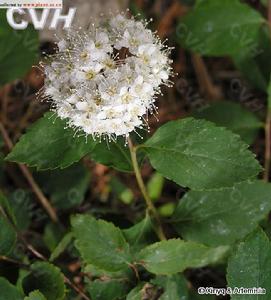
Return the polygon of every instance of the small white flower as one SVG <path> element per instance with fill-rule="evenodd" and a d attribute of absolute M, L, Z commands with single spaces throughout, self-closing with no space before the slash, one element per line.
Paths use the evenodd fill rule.
<path fill-rule="evenodd" d="M 67 118 L 70 126 L 77 128 L 94 137 L 109 137 L 109 140 L 116 136 L 127 136 L 133 131 L 146 125 L 143 116 L 148 112 L 153 113 L 155 98 L 160 92 L 160 84 L 170 85 L 169 78 L 172 73 L 171 61 L 168 57 L 170 50 L 163 45 L 157 36 L 147 28 L 147 23 L 138 21 L 123 14 L 118 14 L 105 22 L 103 26 L 92 28 L 89 32 L 72 31 L 68 32 L 66 38 L 59 41 L 58 45 L 59 51 L 45 66 L 45 72 L 46 78 L 44 92 L 46 97 L 50 97 L 53 103 L 53 108 L 60 118 Z"/>

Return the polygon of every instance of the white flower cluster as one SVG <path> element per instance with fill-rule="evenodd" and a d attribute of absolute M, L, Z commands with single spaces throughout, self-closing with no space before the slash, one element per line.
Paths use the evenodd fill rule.
<path fill-rule="evenodd" d="M 145 121 L 144 116 L 147 112 L 152 113 L 155 109 L 154 103 L 156 97 L 160 92 L 159 85 L 164 84 L 169 85 L 169 80 L 172 70 L 170 66 L 171 61 L 168 57 L 170 50 L 162 44 L 159 39 L 151 30 L 147 29 L 147 24 L 128 17 L 124 14 L 119 14 L 106 20 L 103 25 L 98 27 L 94 26 L 87 32 L 76 31 L 68 32 L 66 37 L 58 42 L 59 51 L 53 58 L 48 60 L 44 67 L 46 76 L 44 90 L 45 97 L 50 98 L 53 104 L 53 108 L 59 117 L 68 119 L 69 125 L 83 131 L 88 135 L 90 134 L 94 137 L 106 137 L 113 138 L 117 136 L 128 136 L 134 129 L 144 127 Z"/>

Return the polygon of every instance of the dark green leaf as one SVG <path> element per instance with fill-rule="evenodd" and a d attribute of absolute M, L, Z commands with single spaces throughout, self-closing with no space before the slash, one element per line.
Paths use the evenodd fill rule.
<path fill-rule="evenodd" d="M 124 138 L 117 138 L 119 139 L 115 142 L 106 143 L 105 141 L 96 144 L 90 155 L 91 159 L 92 159 L 97 162 L 107 166 L 112 167 L 120 171 L 127 172 L 129 172 L 133 170 L 130 154 L 128 146 L 127 146 Z"/>
<path fill-rule="evenodd" d="M 23 300 L 23 296 L 20 291 L 7 280 L 5 278 L 1 277 L 0 278 L 0 300 Z"/>
<path fill-rule="evenodd" d="M 194 268 L 201 267 L 219 262 L 225 255 L 229 248 L 224 246 L 215 248 L 209 248 L 201 244 L 196 243 L 192 242 L 186 242 L 182 240 L 178 239 L 172 239 L 170 240 L 164 241 L 153 244 L 143 249 L 139 254 L 138 258 L 138 262 L 144 266 L 149 272 L 154 273 L 160 275 L 169 275 L 181 272 L 188 268 Z"/>
<path fill-rule="evenodd" d="M 259 129 L 263 127 L 263 123 L 252 113 L 244 108 L 239 104 L 227 101 L 219 101 L 193 114 L 194 117 L 200 119 L 205 119 L 209 121 L 214 122 L 216 125 L 225 127 L 229 129 L 240 136 L 246 143 L 250 144 L 254 141 L 256 136 Z"/>
<path fill-rule="evenodd" d="M 19 78 L 25 75 L 25 74 L 32 66 L 37 60 L 39 51 L 39 42 L 38 33 L 32 26 L 24 30 L 13 30 L 11 26 L 7 23 L 6 16 L 6 10 L 1 9 L 0 12 L 0 67 L 0 85 L 1 85 Z"/>
<path fill-rule="evenodd" d="M 89 184 L 90 178 L 89 172 L 83 165 L 78 163 L 71 166 L 63 170 L 55 170 L 37 173 L 36 176 L 37 180 L 45 193 L 49 195 L 54 207 L 65 210 L 66 209 L 70 209 L 76 206 L 78 206 L 82 203 Z"/>
<path fill-rule="evenodd" d="M 249 47 L 243 49 L 239 52 L 231 56 L 236 66 L 243 74 L 246 79 L 254 86 L 264 91 L 266 91 L 267 86 L 269 81 L 271 66 L 271 43 L 269 27 L 267 25 L 261 27 L 256 41 Z"/>
<path fill-rule="evenodd" d="M 231 300 L 255 300 L 253 299 L 269 300 L 271 292 L 271 275 L 270 271 L 271 267 L 271 243 L 265 234 L 262 230 L 258 230 L 250 235 L 246 240 L 241 242 L 231 256 L 228 263 L 227 276 L 228 286 L 233 288 L 236 287 L 252 288 L 254 287 L 258 288 L 260 287 L 266 289 L 266 294 L 252 295 L 245 294 L 241 295 L 237 295 L 235 294 L 231 296 Z"/>
<path fill-rule="evenodd" d="M 80 160 L 84 156 L 92 150 L 96 143 L 90 138 L 87 139 L 83 136 L 79 137 L 75 137 L 74 129 L 66 128 L 66 122 L 58 118 L 54 117 L 53 113 L 47 113 L 39 120 L 30 127 L 26 134 L 24 134 L 16 145 L 11 153 L 7 156 L 6 160 L 12 161 L 20 163 L 24 163 L 32 167 L 35 167 L 39 170 L 61 168 L 65 168 Z"/>
<path fill-rule="evenodd" d="M 233 243 L 237 240 L 241 239 L 256 228 L 258 223 L 268 214 L 271 209 L 271 184 L 260 181 L 254 182 L 246 182 L 238 184 L 231 188 L 226 188 L 218 190 L 206 191 L 189 191 L 180 201 L 173 216 L 175 224 L 175 228 L 185 239 L 200 242 L 211 246 L 224 245 Z"/>
<path fill-rule="evenodd" d="M 222 56 L 239 52 L 255 43 L 261 26 L 265 21 L 261 14 L 247 5 L 246 4 L 242 4 L 237 0 L 225 0 L 221 1 L 213 0 L 206 0 L 200 2 L 191 12 L 182 19 L 177 28 L 177 36 L 182 46 L 199 53 L 203 55 Z"/>
<path fill-rule="evenodd" d="M 120 229 L 116 227 L 111 223 L 106 222 L 102 220 L 97 220 L 88 215 L 78 215 L 72 218 L 72 226 L 76 242 L 75 244 L 81 255 L 84 262 L 90 264 L 108 271 L 119 271 L 127 268 L 131 260 L 129 246 L 124 237 Z"/>
<path fill-rule="evenodd" d="M 6 255 L 10 253 L 14 246 L 16 241 L 16 233 L 12 226 L 10 224 L 8 220 L 0 214 L 0 229 L 1 227 L 0 234 L 0 255 Z"/>
<path fill-rule="evenodd" d="M 9 198 L 9 203 L 10 205 L 16 221 L 15 220 L 16 227 L 17 227 L 19 231 L 24 231 L 28 228 L 31 223 L 31 220 L 33 212 L 31 211 L 33 208 L 33 204 L 30 192 L 22 189 L 17 189 L 17 190 L 10 194 L 8 198 Z"/>
<path fill-rule="evenodd" d="M 217 127 L 214 124 L 204 120 L 196 120 L 192 118 L 187 118 L 182 120 L 172 121 L 160 127 L 144 146 L 150 159 L 152 166 L 163 175 L 168 178 L 183 186 L 195 189 L 207 189 L 231 186 L 235 183 L 243 181 L 250 178 L 254 178 L 259 172 L 261 168 L 251 152 L 247 150 L 247 145 L 241 141 L 238 136 L 223 128 Z"/>
<path fill-rule="evenodd" d="M 16 241 L 17 235 L 14 228 L 11 224 L 14 220 L 14 215 L 8 201 L 7 200 L 4 195 L 0 192 L 0 245 L 0 255 L 6 255 L 10 253 L 14 246 Z"/>
<path fill-rule="evenodd" d="M 61 273 L 60 269 L 53 265 L 49 263 L 45 262 L 36 262 L 31 265 L 31 273 L 23 279 L 23 288 L 26 294 L 30 293 L 32 291 L 38 290 L 45 296 L 47 300 L 60 300 L 64 299 L 65 295 L 65 287 L 63 274 Z"/>

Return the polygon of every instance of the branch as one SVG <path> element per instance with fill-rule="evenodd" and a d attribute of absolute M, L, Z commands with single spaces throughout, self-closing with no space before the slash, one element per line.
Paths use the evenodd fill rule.
<path fill-rule="evenodd" d="M 37 198 L 48 214 L 53 222 L 58 222 L 58 218 L 54 208 L 52 206 L 48 199 L 45 196 L 35 181 L 31 173 L 27 167 L 27 166 L 20 164 L 18 164 L 19 167 L 21 171 L 31 187 Z M 0 123 L 0 131 L 3 137 L 5 143 L 10 152 L 13 148 L 13 144 L 7 132 L 2 123 Z"/>
<path fill-rule="evenodd" d="M 214 84 L 211 78 L 207 68 L 203 59 L 200 55 L 196 54 L 192 54 L 192 58 L 193 66 L 194 66 L 197 78 L 200 88 L 201 92 L 204 94 L 207 99 L 207 100 L 214 101 L 221 99 L 222 97 L 220 89 L 216 86 Z"/>

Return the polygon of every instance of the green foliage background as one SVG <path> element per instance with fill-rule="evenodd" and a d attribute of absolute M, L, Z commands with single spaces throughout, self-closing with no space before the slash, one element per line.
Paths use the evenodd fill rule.
<path fill-rule="evenodd" d="M 205 269 L 213 275 L 204 286 L 227 287 L 261 287 L 266 289 L 266 295 L 231 295 L 230 300 L 271 299 L 271 249 L 270 238 L 271 185 L 269 181 L 269 157 L 263 154 L 268 153 L 270 128 L 271 86 L 270 82 L 271 60 L 271 37 L 265 0 L 256 7 L 239 0 L 199 0 L 174 2 L 171 4 L 184 7 L 187 12 L 184 16 L 175 16 L 176 22 L 169 36 L 169 43 L 176 43 L 175 57 L 180 50 L 188 57 L 197 55 L 201 60 L 224 59 L 231 62 L 235 69 L 261 97 L 264 114 L 257 114 L 236 101 L 205 99 L 209 103 L 200 109 L 193 109 L 189 116 L 179 118 L 179 113 L 142 140 L 132 135 L 133 146 L 130 151 L 123 138 L 109 145 L 105 142 L 94 141 L 91 137 L 76 136 L 72 129 L 67 129 L 66 120 L 60 120 L 50 112 L 46 113 L 17 136 L 11 136 L 16 145 L 8 152 L 5 125 L 1 106 L 1 129 L 0 182 L 2 191 L 0 195 L 0 300 L 45 300 L 76 299 L 115 300 L 119 299 L 136 300 L 150 299 L 175 300 L 215 299 L 214 295 L 197 295 L 197 288 L 204 285 L 198 275 Z M 26 75 L 32 65 L 36 63 L 40 54 L 38 35 L 30 26 L 26 31 L 14 32 L 6 22 L 5 12 L 0 10 L 0 83 L 3 88 Z M 27 166 L 34 181 L 56 212 L 57 219 L 51 218 L 37 201 L 37 193 L 24 185 L 19 188 L 11 179 L 9 170 L 23 165 Z M 133 173 L 137 166 L 141 169 L 146 186 L 138 190 Z M 130 1 L 131 12 L 135 14 L 139 12 L 148 18 L 149 10 L 139 5 L 138 1 Z M 172 189 L 182 191 L 176 199 L 169 190 L 167 201 L 161 203 L 164 191 Z M 255 153 L 255 146 L 262 142 L 268 148 Z M 152 25 L 154 29 L 160 21 L 157 17 Z M 173 79 L 177 85 L 182 73 Z M 100 173 L 104 171 L 110 173 L 101 178 Z M 104 187 L 99 189 L 101 182 Z"/>

